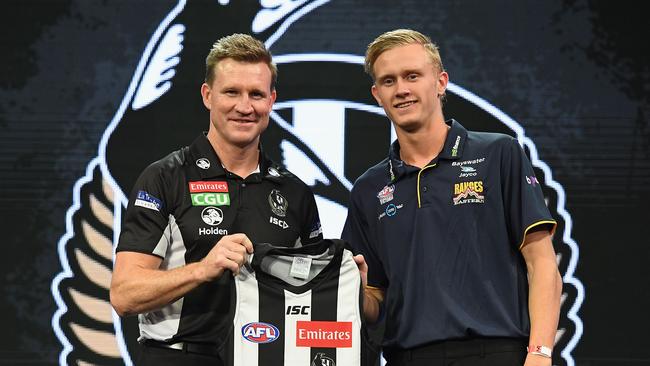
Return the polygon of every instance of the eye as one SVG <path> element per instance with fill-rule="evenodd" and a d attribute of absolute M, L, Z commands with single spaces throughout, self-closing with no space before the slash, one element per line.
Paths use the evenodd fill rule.
<path fill-rule="evenodd" d="M 418 79 L 419 75 L 415 73 L 410 73 L 412 74 L 408 74 L 406 79 L 410 81 L 414 81 Z"/>
<path fill-rule="evenodd" d="M 265 98 L 265 94 L 261 92 L 252 92 L 250 95 L 252 99 L 260 100 Z"/>
<path fill-rule="evenodd" d="M 392 78 L 385 78 L 380 81 L 380 83 L 381 85 L 386 86 L 390 86 L 394 84 L 394 79 Z"/>
<path fill-rule="evenodd" d="M 238 92 L 236 90 L 232 89 L 226 89 L 224 92 L 225 95 L 230 96 L 234 96 L 238 95 Z"/>

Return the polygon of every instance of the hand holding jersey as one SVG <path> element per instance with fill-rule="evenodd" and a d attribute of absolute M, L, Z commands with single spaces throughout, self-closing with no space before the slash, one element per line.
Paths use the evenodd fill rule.
<path fill-rule="evenodd" d="M 367 282 L 368 266 L 363 255 L 359 254 L 353 257 L 354 260 L 358 267 L 361 277 L 364 294 L 363 310 L 365 318 L 371 323 L 376 321 L 379 315 L 380 305 L 383 300 L 384 296 L 383 290 L 373 287 L 368 287 Z"/>
<path fill-rule="evenodd" d="M 219 240 L 204 259 L 199 262 L 202 266 L 198 277 L 205 282 L 213 280 L 221 276 L 224 270 L 230 270 L 237 276 L 240 268 L 247 260 L 248 254 L 253 254 L 253 245 L 249 238 L 243 232 L 238 234 L 226 235 Z"/>

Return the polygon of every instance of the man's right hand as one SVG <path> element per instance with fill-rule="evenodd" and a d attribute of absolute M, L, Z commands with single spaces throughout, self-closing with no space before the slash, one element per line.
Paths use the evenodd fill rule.
<path fill-rule="evenodd" d="M 209 252 L 204 259 L 200 261 L 201 267 L 200 278 L 205 282 L 213 280 L 221 276 L 225 270 L 230 270 L 234 275 L 238 274 L 241 266 L 246 262 L 248 255 L 253 253 L 253 244 L 245 234 L 239 233 L 238 234 L 228 235 L 222 237 Z"/>

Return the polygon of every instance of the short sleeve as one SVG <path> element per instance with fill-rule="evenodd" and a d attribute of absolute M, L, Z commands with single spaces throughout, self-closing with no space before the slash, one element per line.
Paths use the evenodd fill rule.
<path fill-rule="evenodd" d="M 508 228 L 512 243 L 520 249 L 527 233 L 532 229 L 546 227 L 549 232 L 553 233 L 557 224 L 550 214 L 546 204 L 540 183 L 534 172 L 533 168 L 523 149 L 514 138 L 509 138 L 507 145 L 502 152 L 502 169 L 501 174 L 503 182 L 503 198 Z"/>
<path fill-rule="evenodd" d="M 388 282 L 382 262 L 379 259 L 375 245 L 378 244 L 365 219 L 362 201 L 355 186 L 352 191 L 351 196 L 351 201 L 341 238 L 347 242 L 353 248 L 354 254 L 362 254 L 368 266 L 368 285 L 370 286 L 384 289 L 388 287 Z"/>
<path fill-rule="evenodd" d="M 123 222 L 118 245 L 116 251 L 131 251 L 156 255 L 164 259 L 170 240 L 168 227 L 169 221 L 168 204 L 169 200 L 160 166 L 154 163 L 145 169 L 138 179 L 130 195 L 125 218 Z"/>
<path fill-rule="evenodd" d="M 304 220 L 300 232 L 301 243 L 305 244 L 309 244 L 317 242 L 323 239 L 322 228 L 315 198 L 311 190 L 305 186 L 305 198 L 303 201 L 305 202 L 304 213 Z"/>

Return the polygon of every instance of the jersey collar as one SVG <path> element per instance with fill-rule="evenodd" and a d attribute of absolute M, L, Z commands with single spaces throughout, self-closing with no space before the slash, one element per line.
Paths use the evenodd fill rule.
<path fill-rule="evenodd" d="M 218 156 L 214 150 L 207 137 L 207 132 L 203 131 L 194 141 L 189 147 L 192 160 L 188 163 L 197 167 L 197 169 L 202 179 L 222 177 L 227 176 L 229 173 L 223 166 Z M 250 174 L 245 180 L 254 182 L 261 181 L 262 177 L 270 179 L 276 179 L 280 177 L 278 173 L 279 168 L 271 160 L 267 158 L 263 151 L 261 143 L 259 144 L 259 154 L 258 164 L 259 172 Z"/>
<path fill-rule="evenodd" d="M 439 159 L 448 160 L 456 160 L 461 158 L 463 153 L 465 143 L 467 139 L 467 131 L 460 123 L 453 119 L 451 119 L 445 122 L 450 128 L 447 135 L 443 148 L 439 155 L 429 163 L 434 165 Z M 393 182 L 399 179 L 403 176 L 413 171 L 417 171 L 417 168 L 408 165 L 403 162 L 400 157 L 400 148 L 399 141 L 395 140 L 390 146 L 387 165 L 388 175 L 387 183 Z"/>

